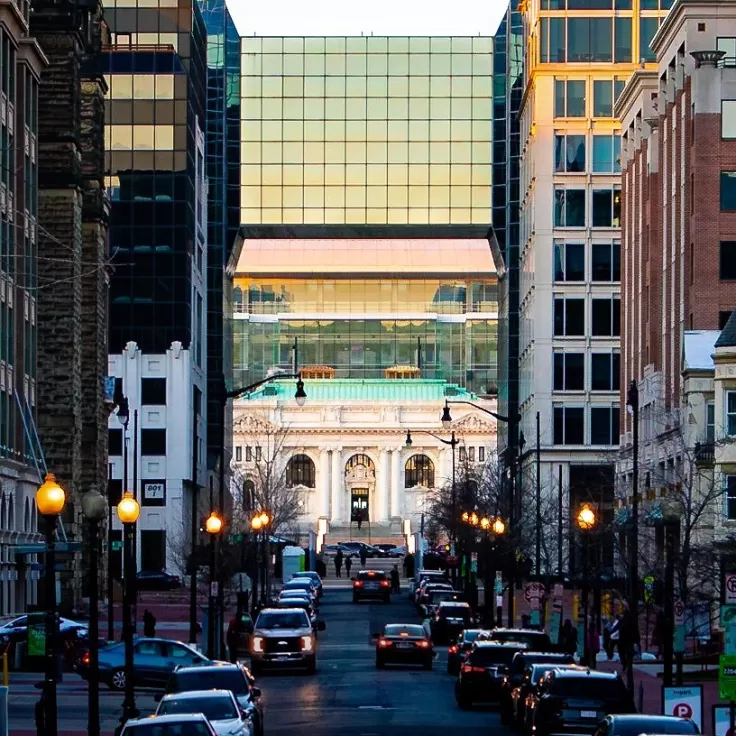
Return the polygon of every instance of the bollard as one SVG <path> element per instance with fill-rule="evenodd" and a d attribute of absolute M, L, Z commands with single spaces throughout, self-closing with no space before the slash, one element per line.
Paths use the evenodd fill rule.
<path fill-rule="evenodd" d="M 2 684 L 5 688 L 9 686 L 9 669 L 8 656 L 7 652 L 3 652 L 2 657 Z"/>

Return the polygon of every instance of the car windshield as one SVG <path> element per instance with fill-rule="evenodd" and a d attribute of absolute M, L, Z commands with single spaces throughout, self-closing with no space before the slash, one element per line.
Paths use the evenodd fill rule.
<path fill-rule="evenodd" d="M 247 684 L 243 672 L 238 670 L 227 668 L 212 667 L 207 669 L 187 672 L 186 670 L 174 673 L 169 682 L 166 692 L 186 692 L 200 690 L 211 690 L 218 689 L 231 691 L 237 695 L 248 693 Z"/>
<path fill-rule="evenodd" d="M 304 613 L 298 613 L 264 612 L 259 615 L 256 624 L 256 628 L 275 629 L 287 629 L 304 628 L 309 626 Z"/>
<path fill-rule="evenodd" d="M 537 664 L 531 668 L 530 677 L 533 682 L 538 684 L 541 679 L 549 672 L 557 668 L 562 663 L 558 662 L 554 663 Z"/>
<path fill-rule="evenodd" d="M 386 576 L 384 572 L 371 571 L 369 572 L 361 572 L 357 575 L 359 580 L 366 580 L 368 581 L 373 580 L 377 581 L 386 580 Z"/>
<path fill-rule="evenodd" d="M 549 637 L 545 634 L 530 632 L 500 631 L 502 632 L 492 632 L 491 640 L 504 642 L 509 641 L 524 643 L 538 651 L 544 651 L 550 647 Z"/>
<path fill-rule="evenodd" d="M 234 719 L 238 717 L 238 712 L 232 697 L 208 695 L 210 696 L 180 698 L 172 697 L 161 702 L 158 712 L 159 715 L 170 714 L 201 713 L 210 721 Z"/>
<path fill-rule="evenodd" d="M 311 604 L 307 601 L 300 599 L 286 599 L 281 599 L 279 602 L 279 607 L 284 608 L 300 608 L 306 611 L 311 611 Z"/>
<path fill-rule="evenodd" d="M 466 605 L 441 605 L 439 609 L 439 614 L 441 618 L 459 618 L 468 619 L 470 616 L 470 608 Z"/>
<path fill-rule="evenodd" d="M 386 636 L 400 636 L 403 634 L 413 637 L 424 637 L 424 631 L 422 627 L 417 625 L 387 625 L 384 632 Z"/>
<path fill-rule="evenodd" d="M 451 590 L 435 590 L 430 592 L 428 598 L 431 604 L 436 604 L 445 601 L 449 601 L 454 600 L 457 595 L 457 593 Z"/>
<path fill-rule="evenodd" d="M 483 647 L 477 649 L 470 654 L 470 664 L 482 666 L 509 666 L 517 650 L 512 647 Z"/>
<path fill-rule="evenodd" d="M 283 590 L 309 590 L 312 588 L 312 584 L 310 580 L 301 578 L 303 579 L 292 580 L 287 583 L 283 586 Z"/>
<path fill-rule="evenodd" d="M 212 732 L 207 725 L 203 722 L 192 721 L 179 723 L 157 723 L 155 718 L 147 722 L 133 725 L 126 725 L 124 732 L 125 736 L 131 735 L 134 736 L 211 736 Z"/>
<path fill-rule="evenodd" d="M 477 638 L 481 632 L 477 630 L 472 630 L 468 631 L 463 631 L 461 639 L 463 644 L 470 644 L 474 642 Z"/>
<path fill-rule="evenodd" d="M 583 675 L 576 677 L 556 677 L 552 683 L 549 692 L 554 695 L 597 700 L 625 699 L 627 694 L 623 683 L 619 680 L 597 678 Z"/>
<path fill-rule="evenodd" d="M 652 716 L 646 716 L 639 718 L 635 718 L 617 719 L 615 725 L 615 733 L 619 736 L 638 736 L 642 733 L 673 734 L 694 734 L 698 732 L 691 720 Z"/>

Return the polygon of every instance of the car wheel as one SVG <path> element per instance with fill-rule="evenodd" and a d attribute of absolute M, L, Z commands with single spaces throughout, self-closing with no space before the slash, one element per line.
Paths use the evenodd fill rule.
<path fill-rule="evenodd" d="M 472 707 L 472 702 L 466 696 L 456 695 L 456 700 L 458 707 L 462 710 L 470 710 Z"/>
<path fill-rule="evenodd" d="M 425 670 L 432 670 L 433 668 L 433 661 L 434 660 L 430 659 L 429 660 L 425 662 L 423 666 Z"/>
<path fill-rule="evenodd" d="M 110 688 L 116 690 L 121 691 L 125 689 L 126 683 L 126 675 L 124 669 L 116 669 L 111 673 L 110 680 Z"/>

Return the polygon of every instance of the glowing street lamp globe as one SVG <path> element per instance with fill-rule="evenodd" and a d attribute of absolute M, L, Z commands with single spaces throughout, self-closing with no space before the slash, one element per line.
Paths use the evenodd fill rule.
<path fill-rule="evenodd" d="M 255 516 L 251 521 L 251 528 L 256 531 L 260 530 L 262 526 L 262 524 L 260 516 Z"/>
<path fill-rule="evenodd" d="M 36 496 L 36 503 L 39 513 L 45 516 L 57 516 L 61 514 L 65 504 L 65 493 L 63 489 L 57 482 L 54 474 L 48 473 L 43 484 L 37 489 Z"/>
<path fill-rule="evenodd" d="M 140 505 L 130 491 L 126 491 L 123 497 L 117 506 L 117 513 L 120 520 L 123 524 L 130 524 L 134 523 L 138 520 L 140 512 Z"/>
<path fill-rule="evenodd" d="M 268 526 L 271 520 L 269 514 L 266 512 L 262 512 L 259 517 L 261 522 L 261 525 L 264 527 Z"/>
<path fill-rule="evenodd" d="M 215 534 L 219 533 L 222 529 L 223 525 L 223 519 L 213 510 L 210 515 L 207 519 L 205 523 L 205 527 L 206 531 L 210 534 Z"/>
<path fill-rule="evenodd" d="M 583 530 L 590 530 L 596 525 L 596 515 L 594 509 L 588 504 L 583 505 L 578 514 L 577 519 L 579 527 Z"/>
<path fill-rule="evenodd" d="M 496 517 L 492 524 L 492 529 L 495 534 L 500 536 L 504 534 L 506 529 L 504 521 L 500 517 Z"/>

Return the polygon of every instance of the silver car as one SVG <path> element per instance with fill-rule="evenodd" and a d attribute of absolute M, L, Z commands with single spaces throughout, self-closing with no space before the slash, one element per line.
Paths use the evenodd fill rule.
<path fill-rule="evenodd" d="M 127 721 L 120 736 L 179 736 L 184 732 L 189 736 L 218 736 L 205 716 L 199 712 L 195 714 L 176 715 L 140 718 Z"/>
<path fill-rule="evenodd" d="M 165 695 L 161 700 L 156 711 L 156 716 L 191 714 L 200 713 L 205 716 L 218 736 L 255 736 L 256 730 L 254 723 L 239 706 L 232 692 L 228 690 L 200 690 Z"/>

